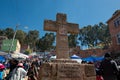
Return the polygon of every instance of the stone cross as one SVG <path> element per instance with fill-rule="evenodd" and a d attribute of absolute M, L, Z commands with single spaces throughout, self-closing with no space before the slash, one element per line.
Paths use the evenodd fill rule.
<path fill-rule="evenodd" d="M 67 34 L 70 33 L 78 34 L 79 32 L 79 25 L 77 24 L 71 23 L 67 23 L 66 18 L 67 20 L 66 14 L 64 14 L 58 13 L 56 16 L 56 21 L 49 20 L 45 20 L 44 23 L 44 30 L 51 31 L 57 32 L 56 33 L 56 49 L 57 59 L 63 59 L 61 58 L 65 59 L 69 59 L 69 51 L 68 42 L 68 38 Z"/>

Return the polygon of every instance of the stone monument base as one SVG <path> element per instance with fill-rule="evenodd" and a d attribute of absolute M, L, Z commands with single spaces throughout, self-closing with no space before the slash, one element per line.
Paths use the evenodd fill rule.
<path fill-rule="evenodd" d="M 96 80 L 96 76 L 95 69 L 93 64 L 80 64 L 76 61 L 75 61 L 68 59 L 57 59 L 55 60 L 50 61 L 52 62 L 43 63 L 40 70 L 39 75 L 39 80 Z"/>

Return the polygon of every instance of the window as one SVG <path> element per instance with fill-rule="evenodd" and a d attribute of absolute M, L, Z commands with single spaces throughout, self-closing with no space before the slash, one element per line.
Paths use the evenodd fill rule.
<path fill-rule="evenodd" d="M 119 45 L 120 43 L 120 33 L 118 34 L 117 35 L 117 41 Z"/>
<path fill-rule="evenodd" d="M 118 17 L 118 18 L 114 20 L 114 26 L 117 27 L 120 25 L 120 17 Z"/>

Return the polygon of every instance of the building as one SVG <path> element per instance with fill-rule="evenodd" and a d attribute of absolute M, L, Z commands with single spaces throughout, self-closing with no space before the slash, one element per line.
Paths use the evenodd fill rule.
<path fill-rule="evenodd" d="M 113 51 L 119 51 L 120 53 L 120 10 L 118 10 L 114 12 L 112 16 L 107 22 L 109 26 L 109 30 L 111 35 L 112 43 L 111 48 L 112 46 Z"/>
<path fill-rule="evenodd" d="M 14 42 L 11 38 L 10 40 L 8 39 L 4 40 L 3 40 L 2 46 L 1 49 L 2 51 L 9 52 L 10 51 L 14 53 L 20 53 L 21 46 L 18 40 L 16 39 L 14 39 Z M 13 42 L 13 47 L 12 45 Z"/>
<path fill-rule="evenodd" d="M 1 48 L 3 40 L 6 40 L 8 38 L 5 36 L 0 36 L 0 51 L 1 49 Z"/>
<path fill-rule="evenodd" d="M 21 51 L 20 52 L 24 53 L 26 51 L 24 50 L 30 49 L 30 46 L 26 44 L 22 44 L 24 45 L 21 45 Z"/>

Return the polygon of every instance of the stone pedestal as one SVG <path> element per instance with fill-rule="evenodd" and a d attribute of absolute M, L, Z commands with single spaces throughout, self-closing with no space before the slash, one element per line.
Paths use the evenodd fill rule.
<path fill-rule="evenodd" d="M 93 64 L 80 64 L 75 61 L 67 59 L 56 59 L 58 60 L 54 60 L 50 62 L 42 64 L 39 74 L 40 76 L 39 75 L 39 80 L 96 80 L 96 75 L 95 71 L 94 66 Z"/>

